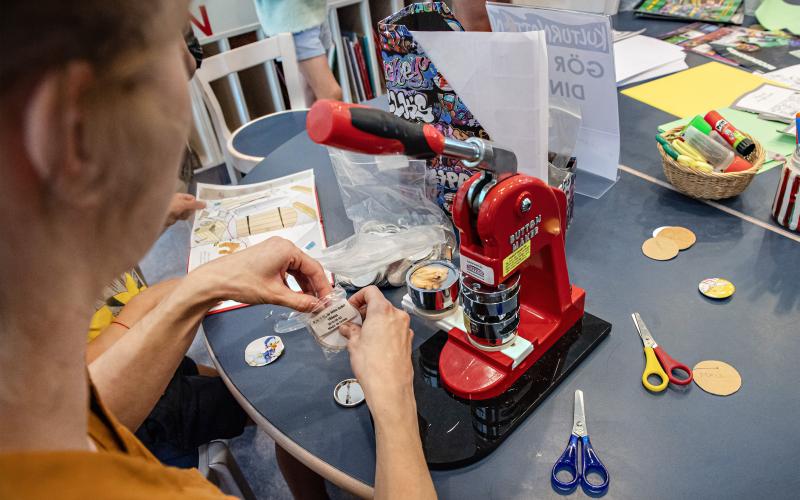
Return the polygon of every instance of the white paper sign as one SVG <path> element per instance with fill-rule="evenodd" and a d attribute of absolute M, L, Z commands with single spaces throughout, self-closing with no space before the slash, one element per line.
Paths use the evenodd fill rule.
<path fill-rule="evenodd" d="M 413 31 L 412 35 L 447 81 L 488 133 L 492 141 L 510 148 L 517 155 L 518 171 L 547 181 L 548 107 L 546 50 L 543 32 L 509 33 L 437 31 Z"/>
<path fill-rule="evenodd" d="M 616 182 L 620 145 L 618 109 L 611 26 L 608 16 L 577 12 L 488 3 L 487 9 L 493 30 L 503 32 L 545 31 L 549 64 L 549 92 L 551 97 L 561 99 L 581 108 L 582 123 L 576 148 L 579 174 L 576 186 L 577 191 L 588 196 L 599 197 Z"/>
<path fill-rule="evenodd" d="M 255 9 L 254 0 L 192 0 L 189 10 L 192 28 L 200 43 L 205 44 L 230 36 L 254 29 L 260 25 Z"/>

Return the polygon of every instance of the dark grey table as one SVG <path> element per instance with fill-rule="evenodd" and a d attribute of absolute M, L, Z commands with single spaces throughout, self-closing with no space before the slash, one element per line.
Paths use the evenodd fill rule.
<path fill-rule="evenodd" d="M 670 122 L 679 118 L 619 93 L 620 127 L 622 142 L 620 163 L 631 168 L 666 182 L 660 157 L 656 152 L 654 136 L 659 125 Z M 732 209 L 774 228 L 781 228 L 771 217 L 771 204 L 777 188 L 781 167 L 775 167 L 768 171 L 757 175 L 745 192 L 736 197 L 715 202 L 721 205 Z M 645 35 L 657 37 L 687 24 L 682 22 L 635 18 L 632 12 L 624 12 L 614 17 L 614 28 L 621 30 L 635 30 L 646 28 Z M 687 53 L 686 62 L 691 67 L 710 62 L 711 59 L 692 53 Z M 751 23 L 756 21 L 750 18 Z"/>
<path fill-rule="evenodd" d="M 571 427 L 573 390 L 585 391 L 588 427 L 595 449 L 611 473 L 610 498 L 795 498 L 800 482 L 797 454 L 800 438 L 793 425 L 800 412 L 800 363 L 800 243 L 636 176 L 623 172 L 617 185 L 600 200 L 577 197 L 576 217 L 566 242 L 572 281 L 587 289 L 587 311 L 613 323 L 612 333 L 490 457 L 463 469 L 432 473 L 439 497 L 456 499 L 559 498 L 550 485 L 550 469 L 566 444 Z M 351 375 L 346 352 L 328 360 L 306 332 L 283 335 L 287 350 L 277 363 L 260 369 L 247 366 L 243 359 L 244 348 L 252 339 L 268 334 L 282 309 L 256 306 L 207 317 L 203 324 L 211 355 L 235 395 L 261 427 L 288 450 L 334 482 L 360 494 L 369 494 L 374 477 L 374 438 L 367 408 L 342 409 L 331 398 L 335 383 Z M 693 385 L 655 395 L 643 389 L 640 379 L 644 363 L 641 343 L 629 316 L 640 311 L 657 339 L 671 355 L 691 366 L 704 359 L 721 359 L 737 367 L 744 381 L 740 391 L 727 399 L 709 395 Z M 256 182 L 313 167 L 328 241 L 333 244 L 352 233 L 326 153 L 302 132 L 277 149 L 244 180 Z M 653 162 L 651 129 L 671 118 L 657 110 L 632 108 L 623 96 L 619 104 L 623 118 L 638 118 L 649 127 L 646 142 L 635 129 L 623 129 L 622 162 L 646 172 Z M 653 262 L 642 255 L 639 247 L 655 226 L 680 225 L 694 229 L 699 239 L 696 245 L 670 262 Z M 737 294 L 721 303 L 701 296 L 696 289 L 700 279 L 723 275 L 737 285 Z M 415 323 L 415 348 L 434 333 Z M 397 304 L 402 293 L 398 290 L 386 294 Z"/>

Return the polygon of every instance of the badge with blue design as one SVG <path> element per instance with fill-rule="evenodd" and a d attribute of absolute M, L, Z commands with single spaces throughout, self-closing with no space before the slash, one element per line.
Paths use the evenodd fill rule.
<path fill-rule="evenodd" d="M 270 364 L 279 358 L 284 351 L 285 347 L 280 337 L 276 336 L 265 336 L 252 341 L 247 347 L 245 351 L 245 360 L 248 365 L 256 367 Z"/>

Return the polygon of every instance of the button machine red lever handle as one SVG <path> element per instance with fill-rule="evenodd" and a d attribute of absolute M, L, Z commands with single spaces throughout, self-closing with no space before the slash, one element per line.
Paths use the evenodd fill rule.
<path fill-rule="evenodd" d="M 400 153 L 417 158 L 428 158 L 443 154 L 445 145 L 445 136 L 430 124 L 412 123 L 387 112 L 366 106 L 329 100 L 320 100 L 313 105 L 307 116 L 307 131 L 311 139 L 315 142 L 343 149 L 370 154 L 381 154 Z"/>

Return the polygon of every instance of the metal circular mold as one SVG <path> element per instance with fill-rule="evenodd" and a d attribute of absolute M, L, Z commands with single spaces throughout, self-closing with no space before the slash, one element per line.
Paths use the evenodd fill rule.
<path fill-rule="evenodd" d="M 433 261 L 427 261 L 416 264 L 409 269 L 406 274 L 406 284 L 408 293 L 415 307 L 422 312 L 435 313 L 447 311 L 455 307 L 458 301 L 460 285 L 460 273 L 458 269 L 452 262 L 443 260 L 437 260 Z M 412 276 L 419 269 L 430 266 L 438 266 L 446 268 L 448 272 L 447 279 L 443 282 L 441 287 L 434 289 L 425 289 L 415 286 L 412 282 Z"/>
<path fill-rule="evenodd" d="M 464 314 L 464 320 L 467 331 L 467 336 L 471 343 L 477 347 L 482 348 L 492 348 L 504 346 L 510 342 L 516 337 L 520 320 L 519 311 L 512 315 L 500 320 L 496 320 L 488 322 L 483 322 Z"/>

